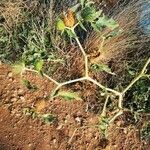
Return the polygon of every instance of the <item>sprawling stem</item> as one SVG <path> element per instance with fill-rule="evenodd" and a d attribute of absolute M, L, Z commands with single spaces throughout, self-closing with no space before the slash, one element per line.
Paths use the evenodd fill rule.
<path fill-rule="evenodd" d="M 115 121 L 115 119 L 119 117 L 119 116 L 123 114 L 123 111 L 121 110 L 120 109 L 118 113 L 115 114 L 117 115 L 115 115 L 110 119 L 109 124 L 110 124 Z"/>
<path fill-rule="evenodd" d="M 106 98 L 103 108 L 101 115 L 102 116 L 106 116 L 106 107 L 110 96 L 108 95 Z"/>
<path fill-rule="evenodd" d="M 150 62 L 150 57 L 145 64 L 142 70 L 138 76 L 132 80 L 130 84 L 122 91 L 122 95 L 126 93 L 139 79 L 144 76 L 145 76 L 145 73 L 146 69 Z"/>
<path fill-rule="evenodd" d="M 75 39 L 83 55 L 85 64 L 85 76 L 88 77 L 88 71 L 89 73 L 88 68 L 88 57 L 83 47 L 82 46 L 82 45 L 79 40 L 74 30 L 75 27 L 71 28 L 70 29 L 75 36 Z"/>
<path fill-rule="evenodd" d="M 100 88 L 113 93 L 118 96 L 122 94 L 121 93 L 117 91 L 106 87 L 96 81 L 90 77 L 88 77 L 87 80 L 88 80 L 100 87 Z"/>
<path fill-rule="evenodd" d="M 44 76 L 52 82 L 56 84 L 57 85 L 61 84 L 59 83 L 55 80 L 53 79 L 49 76 L 44 73 L 43 72 L 43 76 Z M 25 67 L 25 71 L 34 72 L 34 73 L 38 73 L 38 71 L 32 69 L 26 68 Z"/>
<path fill-rule="evenodd" d="M 61 83 L 59 83 L 53 91 L 51 95 L 51 98 L 53 98 L 57 91 L 63 86 L 73 83 L 81 81 L 86 80 L 86 77 L 81 77 L 83 78 L 79 78 L 77 79 L 71 80 Z"/>

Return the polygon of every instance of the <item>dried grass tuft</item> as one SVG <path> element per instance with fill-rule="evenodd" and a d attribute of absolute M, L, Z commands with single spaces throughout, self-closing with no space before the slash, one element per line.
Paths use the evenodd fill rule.
<path fill-rule="evenodd" d="M 122 75 L 121 74 L 122 71 L 122 74 L 125 67 L 124 65 L 128 62 L 135 63 L 141 60 L 148 58 L 150 55 L 150 34 L 148 34 L 145 30 L 144 24 L 146 20 L 150 19 L 150 9 L 148 9 L 144 10 L 144 6 L 150 4 L 149 0 L 132 0 L 129 4 L 127 0 L 125 4 L 121 4 L 125 7 L 116 5 L 113 9 L 113 13 L 114 12 L 111 16 L 118 22 L 120 27 L 123 31 L 122 33 L 116 36 L 104 41 L 104 45 L 103 46 L 100 50 L 100 54 L 98 56 L 98 50 L 102 42 L 102 35 L 106 35 L 111 31 L 105 30 L 100 34 L 100 35 L 92 33 L 89 35 L 87 41 L 85 42 L 85 46 L 88 53 L 93 56 L 92 54 L 94 53 L 94 57 L 91 58 L 91 62 L 94 63 L 104 63 L 110 65 L 115 73 Z M 113 61 L 113 65 L 111 66 L 111 65 Z"/>

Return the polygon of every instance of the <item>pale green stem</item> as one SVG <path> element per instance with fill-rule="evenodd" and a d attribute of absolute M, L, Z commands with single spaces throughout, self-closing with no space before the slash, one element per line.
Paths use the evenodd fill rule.
<path fill-rule="evenodd" d="M 121 109 L 119 112 L 110 119 L 109 124 L 110 124 L 115 121 L 116 118 L 123 114 L 123 111 Z"/>
<path fill-rule="evenodd" d="M 131 83 L 122 91 L 122 95 L 123 95 L 136 83 L 139 79 L 145 75 L 145 73 L 146 69 L 150 62 L 150 58 L 149 58 L 143 68 L 139 75 L 131 81 Z"/>
<path fill-rule="evenodd" d="M 88 77 L 89 76 L 88 73 L 89 73 L 88 66 L 88 56 L 86 54 L 85 59 L 85 76 Z"/>
<path fill-rule="evenodd" d="M 68 81 L 67 81 L 59 84 L 62 86 L 76 82 L 86 80 L 86 77 L 81 77 L 83 78 L 80 78 Z"/>
<path fill-rule="evenodd" d="M 81 44 L 74 30 L 74 27 L 70 29 L 73 33 L 75 35 L 75 39 L 83 55 L 85 64 L 85 76 L 88 77 L 88 71 L 89 73 L 88 68 L 88 57 L 85 52 L 84 49 Z"/>
<path fill-rule="evenodd" d="M 61 84 L 59 83 L 55 80 L 50 77 L 44 73 L 43 72 L 43 76 L 50 80 L 52 82 L 56 84 L 57 85 Z M 32 69 L 26 68 L 25 67 L 25 71 L 34 72 L 34 73 L 38 73 L 38 71 Z"/>
<path fill-rule="evenodd" d="M 87 77 L 87 81 L 88 80 L 100 87 L 100 88 L 113 93 L 118 96 L 122 95 L 121 94 L 121 93 L 117 91 L 106 87 L 96 81 L 90 77 Z"/>
<path fill-rule="evenodd" d="M 55 89 L 53 91 L 51 95 L 51 97 L 52 99 L 55 94 L 56 94 L 57 90 L 63 86 L 73 83 L 81 81 L 86 80 L 86 77 L 81 77 L 83 78 L 80 78 L 68 81 L 61 83 L 59 83 Z"/>
<path fill-rule="evenodd" d="M 102 116 L 106 116 L 106 109 L 108 101 L 110 96 L 108 95 L 106 98 L 103 108 L 101 115 Z"/>
<path fill-rule="evenodd" d="M 105 43 L 105 37 L 102 36 L 102 42 L 101 43 L 98 51 L 100 52 L 103 51 L 104 41 Z"/>

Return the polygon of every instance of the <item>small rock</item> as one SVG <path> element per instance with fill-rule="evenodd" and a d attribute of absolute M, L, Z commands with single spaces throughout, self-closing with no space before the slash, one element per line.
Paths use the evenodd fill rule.
<path fill-rule="evenodd" d="M 29 147 L 33 147 L 32 146 L 31 142 L 30 144 L 28 144 Z"/>
<path fill-rule="evenodd" d="M 75 119 L 79 124 L 81 122 L 81 118 L 80 117 L 76 117 Z"/>
<path fill-rule="evenodd" d="M 25 99 L 25 97 L 21 96 L 20 97 L 19 96 L 20 100 L 24 101 Z"/>
<path fill-rule="evenodd" d="M 18 98 L 14 97 L 10 100 L 13 102 L 17 101 L 17 99 Z"/>
<path fill-rule="evenodd" d="M 23 95 L 24 93 L 23 89 L 19 89 L 18 92 L 19 95 Z"/>
<path fill-rule="evenodd" d="M 14 80 L 12 78 L 8 78 L 10 79 L 8 80 L 12 82 Z"/>
<path fill-rule="evenodd" d="M 12 78 L 13 75 L 12 72 L 9 72 L 7 76 L 10 78 Z"/>
<path fill-rule="evenodd" d="M 60 130 L 63 126 L 61 123 L 57 128 L 57 130 Z"/>
<path fill-rule="evenodd" d="M 55 138 L 53 141 L 54 145 L 57 141 Z"/>

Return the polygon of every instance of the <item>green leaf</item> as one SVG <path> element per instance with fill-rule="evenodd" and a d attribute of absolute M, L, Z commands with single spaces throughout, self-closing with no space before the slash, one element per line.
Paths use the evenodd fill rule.
<path fill-rule="evenodd" d="M 15 74 L 20 74 L 24 72 L 25 70 L 25 64 L 23 63 L 18 63 L 18 64 L 11 66 L 13 67 L 12 72 Z"/>
<path fill-rule="evenodd" d="M 63 21 L 62 19 L 61 21 L 60 17 L 57 21 L 57 24 L 56 25 L 58 30 L 63 31 L 66 27 Z"/>
<path fill-rule="evenodd" d="M 109 67 L 107 65 L 103 64 L 92 64 L 91 68 L 95 71 L 104 71 L 112 75 L 115 75 L 115 73 L 113 73 Z"/>
<path fill-rule="evenodd" d="M 113 30 L 118 27 L 119 27 L 119 25 L 115 20 L 111 18 L 112 19 L 109 19 L 107 23 L 107 27 L 111 29 L 112 30 Z"/>
<path fill-rule="evenodd" d="M 40 60 L 36 61 L 34 65 L 36 71 L 37 70 L 39 73 L 41 71 L 43 66 L 44 62 L 43 60 Z"/>
<path fill-rule="evenodd" d="M 90 5 L 96 3 L 92 1 L 89 1 L 85 3 L 85 6 L 92 6 Z"/>
<path fill-rule="evenodd" d="M 80 6 L 79 2 L 78 4 L 77 4 L 74 6 L 69 9 L 72 10 L 74 13 Z"/>
<path fill-rule="evenodd" d="M 79 22 L 80 27 L 85 31 L 87 31 L 82 22 Z"/>
<path fill-rule="evenodd" d="M 124 31 L 121 29 L 117 30 L 119 29 L 115 30 L 112 31 L 112 32 L 105 36 L 105 39 L 109 39 L 118 35 L 122 33 Z"/>
<path fill-rule="evenodd" d="M 86 0 L 81 0 L 79 1 L 83 9 L 85 1 Z"/>
<path fill-rule="evenodd" d="M 114 19 L 110 18 L 111 19 L 107 18 L 104 14 L 102 18 L 101 16 L 96 22 L 96 25 L 98 28 L 107 27 L 111 29 L 112 30 L 113 30 L 119 26 L 119 24 L 117 24 L 117 23 Z"/>
<path fill-rule="evenodd" d="M 54 115 L 50 114 L 43 114 L 45 115 L 41 115 L 40 117 L 42 121 L 48 124 L 49 124 L 53 123 L 56 119 L 56 117 Z"/>
<path fill-rule="evenodd" d="M 85 22 L 86 21 L 92 22 L 95 18 L 96 11 L 94 7 L 85 7 L 81 12 L 81 16 Z"/>
<path fill-rule="evenodd" d="M 79 100 L 83 100 L 79 97 L 78 93 L 66 91 L 59 91 L 56 96 L 59 96 L 65 98 L 66 100 L 70 100 L 74 99 Z"/>
<path fill-rule="evenodd" d="M 105 116 L 101 116 L 100 118 L 100 122 L 99 127 L 103 132 L 104 134 L 107 129 L 109 124 L 109 118 L 108 118 Z"/>
<path fill-rule="evenodd" d="M 23 85 L 27 87 L 29 90 L 33 90 L 34 91 L 38 89 L 39 88 L 35 85 L 33 85 L 30 83 L 31 82 L 25 79 L 23 81 Z"/>
<path fill-rule="evenodd" d="M 91 25 L 94 30 L 94 31 L 99 32 L 100 32 L 101 29 L 97 27 L 95 23 L 91 23 Z"/>

